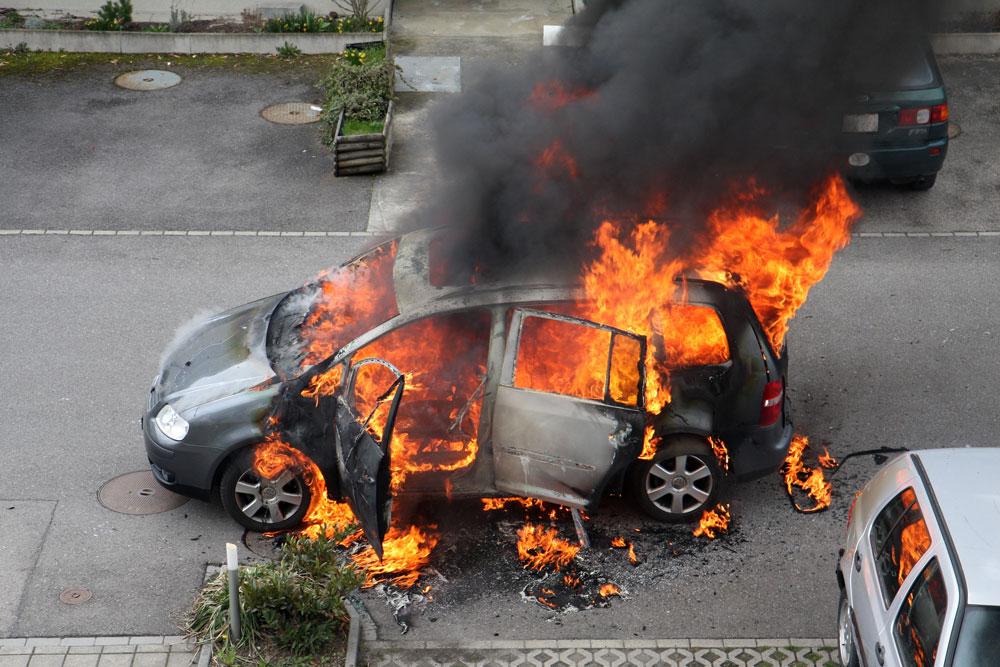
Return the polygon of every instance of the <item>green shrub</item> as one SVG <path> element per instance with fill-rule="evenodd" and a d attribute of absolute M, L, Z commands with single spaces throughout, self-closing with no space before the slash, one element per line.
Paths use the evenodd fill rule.
<path fill-rule="evenodd" d="M 276 52 L 278 56 L 287 59 L 295 58 L 302 55 L 302 51 L 295 45 L 290 43 L 286 40 L 282 46 L 276 46 Z"/>
<path fill-rule="evenodd" d="M 252 657 L 256 652 L 258 643 L 267 642 L 296 655 L 305 655 L 318 652 L 330 641 L 341 634 L 348 620 L 342 597 L 360 585 L 365 579 L 353 567 L 341 565 L 334 548 L 349 531 L 345 530 L 330 537 L 321 534 L 317 539 L 293 536 L 283 544 L 281 560 L 240 568 L 239 577 L 242 638 L 238 645 L 232 645 L 228 634 L 228 577 L 225 571 L 208 583 L 199 594 L 187 622 L 187 629 L 204 640 L 222 641 L 225 650 L 243 649 Z"/>
<path fill-rule="evenodd" d="M 381 122 L 384 118 L 393 95 L 394 78 L 397 68 L 385 58 L 385 44 L 366 50 L 363 58 L 357 53 L 346 55 L 334 62 L 328 74 L 318 84 L 324 92 L 323 102 L 323 141 L 332 145 L 341 109 L 347 120 L 371 123 Z"/>
<path fill-rule="evenodd" d="M 24 23 L 24 19 L 17 11 L 11 10 L 6 13 L 7 14 L 0 15 L 0 29 L 12 29 L 21 27 Z"/>
<path fill-rule="evenodd" d="M 93 20 L 85 22 L 85 27 L 90 30 L 119 31 L 124 30 L 126 24 L 132 22 L 132 16 L 133 6 L 131 0 L 108 0 L 98 12 L 98 17 Z"/>
<path fill-rule="evenodd" d="M 164 33 L 171 32 L 170 26 L 167 24 L 153 24 L 155 25 L 150 25 L 143 28 L 142 32 L 153 32 Z"/>

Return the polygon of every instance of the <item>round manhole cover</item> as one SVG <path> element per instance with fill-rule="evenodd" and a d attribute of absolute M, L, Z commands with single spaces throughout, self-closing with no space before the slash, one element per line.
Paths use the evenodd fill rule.
<path fill-rule="evenodd" d="M 92 592 L 86 588 L 69 588 L 60 593 L 59 599 L 66 604 L 79 604 L 88 601 L 92 596 Z"/>
<path fill-rule="evenodd" d="M 263 118 L 274 123 L 295 125 L 300 124 L 305 124 L 319 121 L 323 109 L 315 104 L 300 102 L 289 102 L 270 106 L 262 110 L 261 114 Z"/>
<path fill-rule="evenodd" d="M 166 490 L 157 483 L 151 472 L 144 471 L 125 474 L 106 482 L 98 492 L 98 500 L 106 508 L 117 512 L 136 515 L 151 514 L 167 511 L 176 508 L 188 501 L 187 497 Z"/>
<path fill-rule="evenodd" d="M 280 549 L 284 534 L 280 534 L 274 537 L 267 537 L 261 533 L 247 530 L 244 536 L 244 542 L 249 550 L 259 556 L 275 560 L 280 560 L 282 555 Z"/>
<path fill-rule="evenodd" d="M 114 82 L 120 87 L 132 90 L 146 91 L 164 89 L 178 85 L 183 80 L 180 76 L 172 72 L 159 70 L 142 70 L 125 73 L 117 77 Z"/>
<path fill-rule="evenodd" d="M 962 131 L 960 125 L 954 121 L 950 121 L 948 129 L 948 138 L 953 139 L 960 135 Z"/>

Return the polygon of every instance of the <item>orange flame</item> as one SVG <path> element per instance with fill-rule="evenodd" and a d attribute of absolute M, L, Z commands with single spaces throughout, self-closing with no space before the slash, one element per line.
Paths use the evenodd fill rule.
<path fill-rule="evenodd" d="M 718 315 L 710 308 L 689 304 L 672 304 L 667 298 L 675 293 L 675 280 L 688 275 L 713 280 L 744 291 L 758 316 L 775 351 L 781 352 L 789 321 L 806 298 L 809 289 L 825 275 L 834 253 L 850 241 L 850 224 L 860 216 L 861 210 L 850 198 L 842 179 L 834 174 L 815 192 L 813 203 L 790 224 L 784 226 L 776 215 L 765 215 L 761 202 L 766 194 L 752 182 L 707 216 L 707 225 L 685 256 L 674 251 L 671 225 L 652 221 L 636 224 L 623 220 L 607 220 L 597 229 L 593 243 L 599 254 L 584 270 L 583 280 L 588 301 L 585 307 L 588 318 L 641 334 L 651 342 L 646 351 L 646 406 L 655 415 L 670 401 L 670 369 L 727 361 L 730 353 Z M 657 197 L 650 204 L 650 217 L 667 217 L 667 202 Z M 648 459 L 654 452 L 649 428 L 642 456 Z"/>
<path fill-rule="evenodd" d="M 542 509 L 544 505 L 543 501 L 537 499 L 516 497 L 510 497 L 506 498 L 485 498 L 481 499 L 484 505 L 484 511 L 503 510 L 508 503 L 521 505 L 526 510 L 534 508 L 538 509 Z"/>
<path fill-rule="evenodd" d="M 728 473 L 730 466 L 730 459 L 727 448 L 724 443 L 720 438 L 710 437 L 709 440 L 711 446 L 720 466 L 724 473 Z"/>
<path fill-rule="evenodd" d="M 563 580 L 564 584 L 569 588 L 574 588 L 580 585 L 580 579 L 572 576 L 572 575 L 567 574 L 563 576 Z"/>
<path fill-rule="evenodd" d="M 620 537 L 616 537 L 612 539 L 611 544 L 612 547 L 620 548 L 624 548 L 626 545 L 624 538 Z"/>
<path fill-rule="evenodd" d="M 635 551 L 633 542 L 629 542 L 628 547 L 628 554 L 629 560 L 632 565 L 639 565 L 639 560 Z"/>
<path fill-rule="evenodd" d="M 542 570 L 551 566 L 556 572 L 573 560 L 580 547 L 558 537 L 555 529 L 546 530 L 529 523 L 524 526 L 518 533 L 518 550 L 519 558 L 525 562 L 525 569 Z"/>
<path fill-rule="evenodd" d="M 899 567 L 898 581 L 901 585 L 912 569 L 930 546 L 931 540 L 924 520 L 921 515 L 917 519 L 904 527 L 900 535 L 899 556 L 897 560 Z M 916 503 L 916 498 L 912 489 L 906 489 L 902 496 L 903 507 L 912 507 L 911 512 L 919 512 L 919 507 Z"/>
<path fill-rule="evenodd" d="M 609 583 L 604 585 L 600 588 L 599 592 L 602 597 L 608 597 L 612 595 L 617 595 L 620 597 L 621 595 L 619 587 L 611 583 Z"/>
<path fill-rule="evenodd" d="M 436 525 L 427 526 L 427 531 L 412 525 L 403 530 L 392 526 L 383 541 L 383 556 L 381 561 L 370 546 L 352 556 L 353 562 L 367 571 L 367 580 L 363 587 L 370 587 L 384 579 L 401 588 L 410 588 L 416 583 L 421 573 L 421 569 L 427 565 L 431 553 L 438 541 L 438 535 L 432 532 L 437 529 Z"/>
<path fill-rule="evenodd" d="M 706 537 L 712 540 L 718 535 L 727 531 L 731 519 L 728 504 L 720 504 L 713 510 L 706 510 L 703 514 L 698 527 L 694 530 L 693 535 L 697 537 Z"/>
<path fill-rule="evenodd" d="M 799 488 L 815 501 L 815 505 L 810 508 L 804 508 L 792 499 L 797 510 L 804 512 L 814 512 L 828 507 L 832 500 L 832 486 L 825 478 L 822 468 L 835 466 L 837 461 L 824 450 L 824 456 L 820 457 L 820 467 L 813 468 L 803 463 L 802 459 L 805 449 L 809 446 L 808 437 L 796 435 L 792 440 L 787 457 L 781 469 L 789 496 L 793 494 L 793 488 Z"/>
<path fill-rule="evenodd" d="M 593 91 L 585 89 L 569 90 L 558 79 L 548 82 L 538 82 L 532 92 L 529 99 L 534 107 L 546 112 L 552 112 L 564 106 L 593 95 Z"/>

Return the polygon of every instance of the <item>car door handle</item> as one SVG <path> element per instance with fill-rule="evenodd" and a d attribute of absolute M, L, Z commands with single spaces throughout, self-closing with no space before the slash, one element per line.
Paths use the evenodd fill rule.
<path fill-rule="evenodd" d="M 880 642 L 877 642 L 875 647 L 876 657 L 880 666 L 884 664 L 884 649 Z"/>
<path fill-rule="evenodd" d="M 856 571 L 861 572 L 861 556 L 860 551 L 856 551 L 854 559 L 854 564 Z"/>

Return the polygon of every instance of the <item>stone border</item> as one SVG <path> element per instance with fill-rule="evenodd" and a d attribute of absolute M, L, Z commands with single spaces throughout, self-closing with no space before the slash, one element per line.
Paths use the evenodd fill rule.
<path fill-rule="evenodd" d="M 286 42 L 299 48 L 303 54 L 325 54 L 342 52 L 349 44 L 385 41 L 385 33 L 165 33 L 85 31 L 8 29 L 0 31 L 0 49 L 12 49 L 21 43 L 26 43 L 29 50 L 36 51 L 139 54 L 146 53 L 168 53 L 185 54 L 208 53 L 235 53 L 264 54 L 273 53 Z"/>
<path fill-rule="evenodd" d="M 995 55 L 1000 53 L 1000 33 L 942 33 L 931 35 L 931 44 L 936 54 L 941 55 Z"/>
<path fill-rule="evenodd" d="M 365 231 L 280 231 L 258 230 L 80 230 L 54 229 L 0 229 L 0 236 L 147 236 L 234 237 L 372 237 L 389 236 L 388 233 Z"/>

